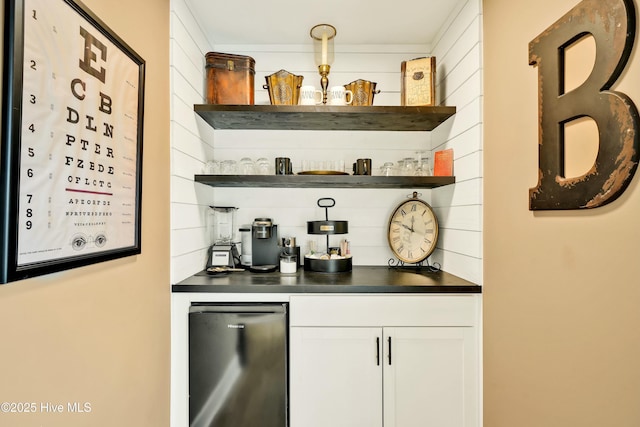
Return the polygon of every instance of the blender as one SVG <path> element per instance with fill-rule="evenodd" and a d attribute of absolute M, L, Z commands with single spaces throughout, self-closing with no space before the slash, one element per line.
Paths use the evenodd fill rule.
<path fill-rule="evenodd" d="M 241 263 L 237 244 L 234 240 L 235 234 L 234 232 L 235 212 L 238 209 L 234 207 L 214 206 L 210 206 L 208 214 L 208 218 L 210 221 L 209 228 L 211 233 L 210 238 L 212 244 L 209 250 L 207 265 L 207 272 L 211 269 L 217 272 L 221 270 L 229 270 L 238 268 Z"/>

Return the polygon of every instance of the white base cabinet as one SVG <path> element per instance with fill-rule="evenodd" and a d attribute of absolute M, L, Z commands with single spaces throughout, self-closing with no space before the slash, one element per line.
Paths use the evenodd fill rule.
<path fill-rule="evenodd" d="M 290 337 L 290 416 L 291 426 L 353 426 L 382 427 L 382 395 L 382 369 L 376 362 L 375 339 L 381 340 L 379 328 L 303 327 L 292 327 Z"/>
<path fill-rule="evenodd" d="M 290 419 L 292 427 L 325 427 L 329 426 L 360 427 L 480 427 L 480 420 L 479 297 L 466 295 L 446 296 L 291 296 L 290 313 Z"/>

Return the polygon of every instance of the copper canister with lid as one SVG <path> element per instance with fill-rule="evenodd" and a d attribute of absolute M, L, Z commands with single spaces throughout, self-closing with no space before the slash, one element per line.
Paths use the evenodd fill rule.
<path fill-rule="evenodd" d="M 206 61 L 206 89 L 207 103 L 216 104 L 254 105 L 255 101 L 255 89 L 254 85 L 255 65 L 255 61 L 252 57 L 248 56 L 216 52 L 210 52 L 205 55 Z"/>

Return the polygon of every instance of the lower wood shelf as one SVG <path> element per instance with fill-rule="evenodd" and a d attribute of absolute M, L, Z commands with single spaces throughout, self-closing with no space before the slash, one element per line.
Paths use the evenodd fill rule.
<path fill-rule="evenodd" d="M 418 176 L 398 176 L 394 177 L 380 176 L 350 175 L 195 175 L 195 181 L 206 185 L 217 187 L 258 187 L 291 188 L 435 188 L 455 183 L 455 177 L 428 176 L 424 177 Z"/>

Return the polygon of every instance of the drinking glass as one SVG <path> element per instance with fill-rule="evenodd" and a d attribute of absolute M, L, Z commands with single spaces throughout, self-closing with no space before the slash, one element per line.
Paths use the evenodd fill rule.
<path fill-rule="evenodd" d="M 257 169 L 257 173 L 260 175 L 270 175 L 274 173 L 271 169 L 271 162 L 266 158 L 262 157 L 262 158 L 257 159 L 256 163 Z"/>
<path fill-rule="evenodd" d="M 422 150 L 420 151 L 416 151 L 417 161 L 416 160 L 415 176 L 431 176 L 429 165 L 429 158 L 427 155 L 427 151 Z"/>
<path fill-rule="evenodd" d="M 237 165 L 235 160 L 223 160 L 220 166 L 220 173 L 224 175 L 232 175 L 237 174 Z"/>
<path fill-rule="evenodd" d="M 382 177 L 383 176 L 393 176 L 394 174 L 394 164 L 391 162 L 385 162 L 381 168 L 380 168 Z"/>
<path fill-rule="evenodd" d="M 415 159 L 411 157 L 403 158 L 403 162 L 402 171 L 401 175 L 408 176 L 413 176 L 415 173 Z"/>
<path fill-rule="evenodd" d="M 251 158 L 245 157 L 240 160 L 239 173 L 239 174 L 244 175 L 252 175 L 255 173 L 254 170 L 254 164 Z"/>
<path fill-rule="evenodd" d="M 214 160 L 209 160 L 204 166 L 204 173 L 206 174 L 215 175 L 220 173 L 220 164 L 219 162 Z"/>

